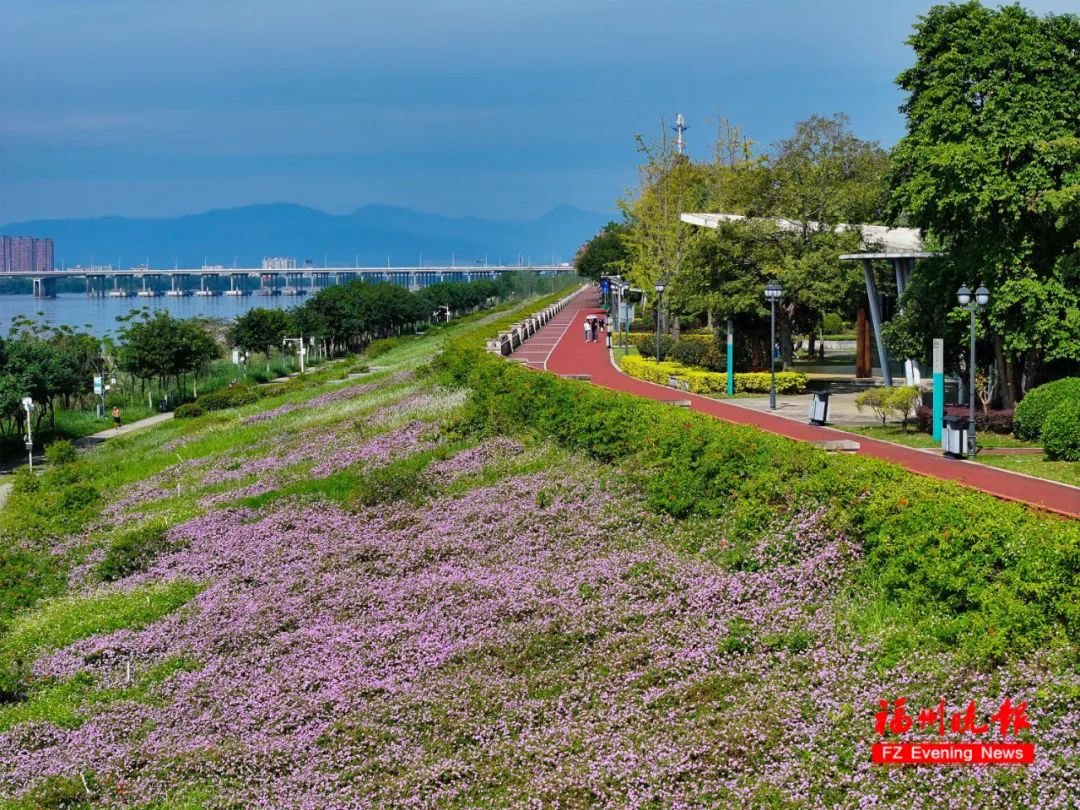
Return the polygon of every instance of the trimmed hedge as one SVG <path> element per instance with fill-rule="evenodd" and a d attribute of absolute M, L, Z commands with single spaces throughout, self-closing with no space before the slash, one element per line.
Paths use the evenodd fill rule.
<path fill-rule="evenodd" d="M 1073 377 L 1061 379 L 1038 386 L 1028 391 L 1015 410 L 1014 425 L 1018 438 L 1035 441 L 1039 439 L 1043 428 L 1043 423 L 1051 411 L 1063 400 L 1080 400 L 1080 378 Z"/>
<path fill-rule="evenodd" d="M 989 432 L 1007 435 L 1012 433 L 1014 428 L 1014 409 L 991 409 L 985 413 L 977 408 L 976 413 L 976 430 L 980 432 Z M 916 410 L 916 422 L 919 430 L 923 432 L 932 433 L 933 409 L 925 406 L 919 406 Z M 944 409 L 944 416 L 958 416 L 966 419 L 969 413 L 969 409 L 961 406 L 949 406 Z"/>
<path fill-rule="evenodd" d="M 897 658 L 912 650 L 961 649 L 975 662 L 983 664 L 1025 654 L 1047 644 L 1064 643 L 1080 634 L 1080 602 L 1075 597 L 1080 580 L 1080 522 L 1064 520 L 954 484 L 910 473 L 897 465 L 860 456 L 832 456 L 813 446 L 619 392 L 527 369 L 484 352 L 482 334 L 450 342 L 433 366 L 444 384 L 468 385 L 470 394 L 461 428 L 493 432 L 531 431 L 605 462 L 619 462 L 649 508 L 679 518 L 691 515 L 723 516 L 727 538 L 760 531 L 808 510 L 822 510 L 834 531 L 846 533 L 861 548 L 861 561 L 853 571 L 853 595 L 862 602 L 885 603 L 896 619 L 879 639 L 886 653 Z"/>
<path fill-rule="evenodd" d="M 673 361 L 663 361 L 659 365 L 653 360 L 627 355 L 619 360 L 623 371 L 633 377 L 664 385 L 668 383 L 669 377 L 676 377 L 688 383 L 690 392 L 705 395 L 724 395 L 727 391 L 727 374 L 688 367 Z M 748 372 L 734 374 L 734 388 L 736 393 L 768 393 L 770 389 L 770 376 L 768 372 Z M 793 394 L 802 392 L 807 386 L 808 378 L 805 374 L 794 372 L 776 372 L 776 391 L 782 394 Z"/>
<path fill-rule="evenodd" d="M 633 341 L 635 346 L 641 355 L 647 357 L 656 357 L 656 334 L 646 334 L 636 337 Z M 660 336 L 660 353 L 661 359 L 666 359 L 669 355 L 674 343 L 670 336 L 665 334 Z"/>
<path fill-rule="evenodd" d="M 1049 460 L 1080 461 L 1080 399 L 1064 399 L 1049 414 L 1044 421 L 1041 434 L 1044 451 Z"/>

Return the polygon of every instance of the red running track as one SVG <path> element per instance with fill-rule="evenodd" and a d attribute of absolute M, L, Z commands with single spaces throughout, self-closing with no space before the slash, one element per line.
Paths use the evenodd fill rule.
<path fill-rule="evenodd" d="M 947 459 L 938 454 L 858 436 L 825 427 L 819 427 L 709 398 L 682 392 L 627 376 L 613 366 L 603 336 L 595 343 L 585 343 L 584 320 L 586 315 L 597 312 L 598 291 L 589 287 L 511 356 L 534 368 L 545 369 L 562 375 L 589 374 L 593 384 L 657 400 L 690 399 L 692 409 L 732 422 L 753 425 L 769 432 L 804 441 L 858 440 L 860 454 L 897 463 L 913 472 L 956 482 L 1005 499 L 1021 502 L 1074 518 L 1080 517 L 1080 488 L 1034 478 L 972 462 Z"/>

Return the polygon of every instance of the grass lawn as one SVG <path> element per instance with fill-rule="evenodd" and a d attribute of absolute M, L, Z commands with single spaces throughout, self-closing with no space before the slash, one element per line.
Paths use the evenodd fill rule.
<path fill-rule="evenodd" d="M 1047 461 L 1043 455 L 979 455 L 977 461 L 992 466 L 1044 479 L 1080 486 L 1080 463 L 1057 461 Z M 906 432 L 898 425 L 850 426 L 835 425 L 837 429 L 856 434 L 911 447 L 936 449 L 941 445 L 930 435 L 911 428 Z M 982 433 L 977 436 L 979 446 L 986 448 L 1038 448 L 1038 444 L 1017 439 L 1013 436 L 990 433 Z"/>
<path fill-rule="evenodd" d="M 1080 487 L 1080 463 L 1064 461 L 1047 461 L 1044 456 L 1024 455 L 994 455 L 979 457 L 979 461 L 985 464 L 1043 479 L 1056 481 Z"/>

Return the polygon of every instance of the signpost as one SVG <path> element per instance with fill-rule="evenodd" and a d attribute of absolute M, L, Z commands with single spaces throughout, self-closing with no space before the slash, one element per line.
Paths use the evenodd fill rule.
<path fill-rule="evenodd" d="M 100 419 L 104 418 L 105 398 L 105 387 L 102 375 L 95 375 L 93 379 L 93 386 L 94 394 L 99 397 L 101 401 L 97 406 L 97 418 Z"/>

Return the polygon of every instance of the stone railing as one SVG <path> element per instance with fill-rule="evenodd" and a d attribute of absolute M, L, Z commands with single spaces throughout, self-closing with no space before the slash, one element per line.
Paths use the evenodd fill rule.
<path fill-rule="evenodd" d="M 565 296 L 554 303 L 514 324 L 508 330 L 499 332 L 498 337 L 487 340 L 486 347 L 488 352 L 508 356 L 520 347 L 563 309 L 581 290 L 579 289 Z"/>

